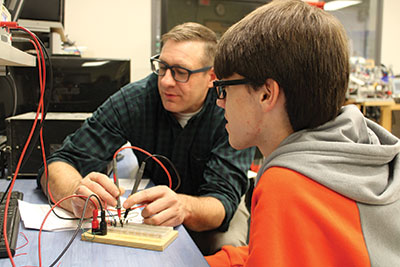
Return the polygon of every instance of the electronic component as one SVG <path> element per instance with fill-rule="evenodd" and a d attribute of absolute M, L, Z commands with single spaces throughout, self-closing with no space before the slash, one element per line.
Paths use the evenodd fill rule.
<path fill-rule="evenodd" d="M 93 211 L 92 229 L 92 233 L 93 233 L 96 235 L 106 235 L 107 233 L 107 223 L 105 219 L 105 212 L 103 209 L 101 212 L 101 221 L 99 225 L 98 218 L 98 210 L 96 209 L 94 210 Z"/>
<path fill-rule="evenodd" d="M 177 238 L 178 232 L 171 227 L 163 226 L 158 226 L 142 224 L 134 224 L 130 223 L 123 226 L 125 227 L 117 226 L 109 226 L 106 235 L 94 235 L 90 232 L 86 232 L 81 235 L 81 240 L 109 244 L 139 248 L 162 251 L 173 241 Z"/>

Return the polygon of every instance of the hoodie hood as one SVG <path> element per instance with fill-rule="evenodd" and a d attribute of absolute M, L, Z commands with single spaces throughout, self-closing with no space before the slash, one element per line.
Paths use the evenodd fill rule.
<path fill-rule="evenodd" d="M 343 106 L 336 119 L 316 128 L 299 131 L 287 137 L 271 155 L 267 157 L 257 177 L 257 181 L 266 169 L 273 166 L 278 166 L 288 168 L 300 173 L 337 192 L 360 203 L 378 205 L 390 204 L 400 198 L 400 161 L 399 157 L 400 145 L 399 139 L 379 125 L 363 116 L 355 105 Z"/>

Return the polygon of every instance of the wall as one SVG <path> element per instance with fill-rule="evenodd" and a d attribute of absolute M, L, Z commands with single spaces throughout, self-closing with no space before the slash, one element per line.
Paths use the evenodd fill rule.
<path fill-rule="evenodd" d="M 131 80 L 134 81 L 147 75 L 150 71 L 149 57 L 151 56 L 151 0 L 142 1 L 136 0 L 116 0 L 112 1 L 104 0 L 66 0 L 65 23 L 65 31 L 71 41 L 76 41 L 77 46 L 87 46 L 87 51 L 82 55 L 86 57 L 94 57 L 131 58 Z M 400 1 L 396 0 L 384 0 L 382 44 L 382 63 L 388 66 L 392 66 L 396 74 L 400 74 L 400 36 L 399 31 L 396 27 L 400 24 Z"/>
<path fill-rule="evenodd" d="M 400 74 L 400 31 L 398 28 L 400 24 L 400 1 L 396 0 L 384 0 L 383 19 L 382 44 L 382 63 L 388 66 L 392 65 L 395 74 Z"/>
<path fill-rule="evenodd" d="M 71 41 L 75 41 L 77 46 L 83 46 L 88 48 L 83 52 L 82 56 L 86 57 L 125 58 L 131 58 L 131 82 L 142 78 L 149 74 L 151 70 L 149 59 L 151 55 L 151 1 L 133 0 L 65 0 L 65 33 Z"/>

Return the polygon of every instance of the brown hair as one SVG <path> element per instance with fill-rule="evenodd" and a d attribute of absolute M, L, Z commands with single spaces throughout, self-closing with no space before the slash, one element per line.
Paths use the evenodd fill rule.
<path fill-rule="evenodd" d="M 230 28 L 222 37 L 218 46 L 214 66 L 216 74 L 219 79 L 228 77 L 236 73 L 245 77 L 251 81 L 252 86 L 255 90 L 269 78 L 275 80 L 284 92 L 286 99 L 286 108 L 293 130 L 296 131 L 307 128 L 314 128 L 336 117 L 345 99 L 349 76 L 349 52 L 346 33 L 340 22 L 333 16 L 320 9 L 298 0 L 276 0 L 255 10 Z"/>
<path fill-rule="evenodd" d="M 176 26 L 172 28 L 169 32 L 163 35 L 161 40 L 164 43 L 169 40 L 173 40 L 178 42 L 183 41 L 200 41 L 205 43 L 204 50 L 203 64 L 206 66 L 209 66 L 213 65 L 214 58 L 216 53 L 217 39 L 216 35 L 213 31 L 206 27 L 200 24 L 192 22 L 188 22 Z"/>

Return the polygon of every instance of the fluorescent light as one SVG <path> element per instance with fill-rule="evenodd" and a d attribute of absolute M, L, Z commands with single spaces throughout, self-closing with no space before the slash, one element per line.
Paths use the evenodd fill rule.
<path fill-rule="evenodd" d="M 84 62 L 82 65 L 82 67 L 92 67 L 101 66 L 105 64 L 109 63 L 109 61 L 96 61 L 94 62 Z"/>
<path fill-rule="evenodd" d="M 332 11 L 344 8 L 361 3 L 363 1 L 349 1 L 341 0 L 338 0 L 334 1 L 326 2 L 324 6 L 324 10 L 331 11 Z"/>

